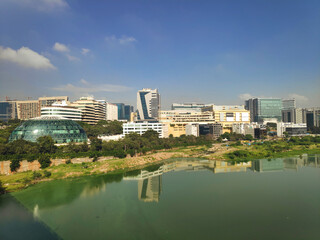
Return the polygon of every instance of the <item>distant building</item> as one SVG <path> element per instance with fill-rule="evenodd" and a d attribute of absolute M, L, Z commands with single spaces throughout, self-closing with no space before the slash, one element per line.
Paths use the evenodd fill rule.
<path fill-rule="evenodd" d="M 106 104 L 107 104 L 106 100 L 95 100 L 100 103 L 101 103 L 103 107 L 104 119 L 105 121 L 106 119 L 106 113 L 107 115 L 106 110 L 107 110 L 106 107 L 107 107 Z"/>
<path fill-rule="evenodd" d="M 6 122 L 11 119 L 16 119 L 17 117 L 17 113 L 16 102 L 14 101 L 1 101 L 0 104 L 0 121 L 6 121 Z"/>
<path fill-rule="evenodd" d="M 199 135 L 202 136 L 211 135 L 213 139 L 217 139 L 223 132 L 223 128 L 221 123 L 216 123 L 212 124 L 199 124 Z"/>
<path fill-rule="evenodd" d="M 250 111 L 250 116 L 251 122 L 264 122 L 269 120 L 276 121 L 281 121 L 282 117 L 282 107 L 283 109 L 282 99 L 257 98 L 252 98 L 246 101 L 245 100 L 245 105 L 246 109 Z"/>
<path fill-rule="evenodd" d="M 313 127 L 320 127 L 320 107 L 316 107 L 318 108 L 306 108 L 305 110 L 306 116 L 306 120 L 307 128 L 309 129 Z"/>
<path fill-rule="evenodd" d="M 166 125 L 158 122 L 140 122 L 134 123 L 136 122 L 131 122 L 129 123 L 124 123 L 123 126 L 123 134 L 126 135 L 130 133 L 137 133 L 141 135 L 147 131 L 149 130 L 153 130 L 157 132 L 158 132 L 160 138 L 166 138 L 169 136 L 168 133 L 168 129 Z"/>
<path fill-rule="evenodd" d="M 127 119 L 125 120 L 130 121 L 131 117 L 131 113 L 134 112 L 134 107 L 130 105 L 125 105 L 124 108 L 124 119 Z"/>
<path fill-rule="evenodd" d="M 104 104 L 101 103 L 95 100 L 91 97 L 83 97 L 78 100 L 70 104 L 70 106 L 80 109 L 82 113 L 82 121 L 87 123 L 90 124 L 95 124 L 99 121 L 101 120 L 105 120 L 105 111 Z"/>
<path fill-rule="evenodd" d="M 125 104 L 123 103 L 115 103 L 113 104 L 117 105 L 118 111 L 118 120 L 125 120 Z"/>
<path fill-rule="evenodd" d="M 296 108 L 296 100 L 294 99 L 283 99 L 282 102 L 282 108 L 283 110 L 294 109 Z"/>
<path fill-rule="evenodd" d="M 288 136 L 299 136 L 307 134 L 307 124 L 305 123 L 296 124 L 294 123 L 288 123 L 280 122 L 278 123 L 277 124 L 277 135 L 278 137 L 282 137 L 285 135 L 282 133 L 287 132 L 288 134 Z"/>
<path fill-rule="evenodd" d="M 192 111 L 201 112 L 201 109 L 204 107 L 208 107 L 214 104 L 210 104 L 194 103 L 173 103 L 171 109 L 171 110 L 182 111 Z"/>
<path fill-rule="evenodd" d="M 58 102 L 68 102 L 69 99 L 68 96 L 55 96 L 51 97 L 40 97 L 38 98 L 40 106 L 40 108 L 50 106 L 52 106 L 53 103 Z"/>
<path fill-rule="evenodd" d="M 33 118 L 38 117 L 41 115 L 40 112 L 40 105 L 38 100 L 28 100 L 26 101 L 16 101 L 17 111 L 17 115 L 18 119 L 23 120 L 27 120 Z"/>
<path fill-rule="evenodd" d="M 82 115 L 81 109 L 73 108 L 75 107 L 63 106 L 53 106 L 51 107 L 45 107 L 41 108 L 41 116 L 59 116 L 63 118 L 68 119 L 75 121 L 82 121 L 81 115 Z"/>
<path fill-rule="evenodd" d="M 115 121 L 113 120 L 118 120 L 118 106 L 116 104 L 110 103 L 106 103 L 106 120 Z"/>
<path fill-rule="evenodd" d="M 225 105 L 219 106 L 213 105 L 211 106 L 202 108 L 202 111 L 209 111 L 213 113 L 214 117 L 214 121 L 219 123 L 223 125 L 222 126 L 224 130 L 224 132 L 229 131 L 232 129 L 232 124 L 235 123 L 250 123 L 250 113 L 249 111 L 245 109 L 243 105 Z"/>
<path fill-rule="evenodd" d="M 137 96 L 137 116 L 138 120 L 147 120 L 145 121 L 151 120 L 158 119 L 159 115 L 160 107 L 160 94 L 158 93 L 158 89 L 151 89 L 145 88 L 143 89 L 138 91 Z"/>

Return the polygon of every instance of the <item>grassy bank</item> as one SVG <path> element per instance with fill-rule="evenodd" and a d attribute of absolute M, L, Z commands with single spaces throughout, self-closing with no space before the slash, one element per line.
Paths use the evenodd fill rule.
<path fill-rule="evenodd" d="M 164 151 L 159 151 L 142 156 L 134 157 L 131 158 L 115 159 L 78 164 L 62 164 L 58 166 L 53 166 L 49 167 L 44 170 L 40 170 L 35 173 L 33 171 L 21 172 L 10 175 L 0 175 L 0 180 L 6 188 L 7 192 L 11 192 L 26 188 L 31 185 L 46 181 L 68 178 L 74 178 L 84 176 L 104 174 L 112 173 L 116 173 L 139 169 L 161 162 L 169 158 L 198 156 L 204 153 L 208 150 L 207 146 L 191 146 L 187 147 L 181 147 Z M 48 177 L 43 176 L 45 171 L 50 172 L 52 176 Z"/>
<path fill-rule="evenodd" d="M 304 154 L 320 154 L 320 143 L 315 143 L 311 142 L 311 143 L 302 145 L 284 141 L 277 141 L 273 142 L 266 142 L 256 145 L 252 145 L 248 146 L 246 145 L 236 146 L 234 150 L 224 154 L 223 156 L 225 160 L 242 161 L 252 160 L 266 158 L 273 158 L 286 157 Z"/>

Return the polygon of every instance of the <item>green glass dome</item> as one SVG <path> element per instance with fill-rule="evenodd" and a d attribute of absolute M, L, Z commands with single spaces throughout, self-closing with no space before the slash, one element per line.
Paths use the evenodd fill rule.
<path fill-rule="evenodd" d="M 32 119 L 24 122 L 14 130 L 11 134 L 9 138 L 9 143 L 15 140 L 22 139 L 27 141 L 36 142 L 39 137 L 44 136 L 51 136 L 56 143 L 82 142 L 87 142 L 87 136 L 85 132 L 81 126 L 77 123 L 71 120 L 59 117 L 53 116 L 47 116 L 45 117 L 41 117 Z"/>

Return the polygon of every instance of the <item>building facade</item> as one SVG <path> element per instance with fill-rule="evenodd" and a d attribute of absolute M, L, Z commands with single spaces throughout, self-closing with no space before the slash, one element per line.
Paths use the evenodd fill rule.
<path fill-rule="evenodd" d="M 118 106 L 116 104 L 110 103 L 106 103 L 106 120 L 115 121 L 113 120 L 118 120 Z"/>
<path fill-rule="evenodd" d="M 138 91 L 137 96 L 137 116 L 138 120 L 144 120 L 146 121 L 151 120 L 158 119 L 159 115 L 160 107 L 160 94 L 158 93 L 158 89 L 151 89 L 145 88 L 143 89 Z"/>
<path fill-rule="evenodd" d="M 214 121 L 219 123 L 223 125 L 224 132 L 228 131 L 230 132 L 232 128 L 233 123 L 250 123 L 250 113 L 249 111 L 245 109 L 243 105 L 223 105 L 219 106 L 213 105 L 211 106 L 202 108 L 202 111 L 208 111 L 212 112 L 214 117 Z"/>
<path fill-rule="evenodd" d="M 81 109 L 78 109 L 73 107 L 65 106 L 54 106 L 50 107 L 42 107 L 41 110 L 41 116 L 59 116 L 63 118 L 68 119 L 75 121 L 82 121 L 82 114 Z"/>
<path fill-rule="evenodd" d="M 6 121 L 6 122 L 11 119 L 16 119 L 17 117 L 17 113 L 16 102 L 14 101 L 1 101 L 0 104 L 0 121 Z"/>
<path fill-rule="evenodd" d="M 208 107 L 214 104 L 210 104 L 194 103 L 173 103 L 171 107 L 171 110 L 182 111 L 192 111 L 201 112 L 201 109 L 204 107 Z"/>
<path fill-rule="evenodd" d="M 105 111 L 104 104 L 101 103 L 95 100 L 91 97 L 83 97 L 78 100 L 70 104 L 70 106 L 81 110 L 82 114 L 82 121 L 87 123 L 90 124 L 95 124 L 99 121 L 101 120 L 105 120 Z"/>
<path fill-rule="evenodd" d="M 282 99 L 257 98 L 253 98 L 246 101 L 245 102 L 245 106 L 246 110 L 250 111 L 250 118 L 252 122 L 256 122 L 275 121 L 281 121 L 282 117 L 282 107 L 283 109 Z"/>
<path fill-rule="evenodd" d="M 166 138 L 169 136 L 168 133 L 168 129 L 166 125 L 162 123 L 156 122 L 140 122 L 138 123 L 132 122 L 128 123 L 124 123 L 123 126 L 123 134 L 126 135 L 132 133 L 137 133 L 141 135 L 147 131 L 149 130 L 153 130 L 157 132 L 158 132 L 160 138 Z"/>

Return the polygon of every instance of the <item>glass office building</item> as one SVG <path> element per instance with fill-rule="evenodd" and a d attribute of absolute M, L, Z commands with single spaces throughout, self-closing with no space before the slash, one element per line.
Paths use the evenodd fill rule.
<path fill-rule="evenodd" d="M 11 134 L 9 138 L 9 143 L 15 140 L 22 139 L 27 141 L 36 142 L 39 137 L 46 136 L 51 136 L 56 143 L 82 142 L 87 142 L 87 136 L 83 128 L 79 124 L 74 121 L 67 119 L 57 117 L 49 116 L 40 117 L 26 121 L 16 128 Z"/>
<path fill-rule="evenodd" d="M 253 122 L 262 122 L 266 120 L 275 119 L 280 122 L 282 118 L 282 109 L 283 105 L 282 103 L 282 99 L 277 99 L 257 98 L 253 98 L 248 100 L 245 102 L 246 109 L 250 111 L 250 115 L 252 123 Z"/>

